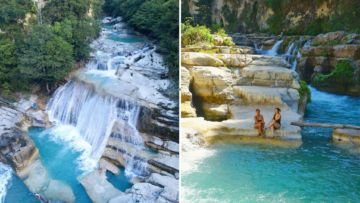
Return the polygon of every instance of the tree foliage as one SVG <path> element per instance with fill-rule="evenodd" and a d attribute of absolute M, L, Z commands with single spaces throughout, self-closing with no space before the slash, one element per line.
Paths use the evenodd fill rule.
<path fill-rule="evenodd" d="M 56 35 L 48 25 L 38 25 L 33 27 L 31 31 L 25 35 L 25 37 L 18 50 L 18 63 L 19 72 L 26 78 L 32 81 L 39 81 L 48 83 L 63 79 L 70 70 L 73 64 L 73 47 L 61 37 Z"/>
<path fill-rule="evenodd" d="M 20 22 L 19 21 L 23 20 L 26 14 L 30 10 L 32 6 L 32 2 L 28 0 L 0 0 L 0 25 L 2 28 L 10 24 L 17 24 Z"/>
<path fill-rule="evenodd" d="M 74 65 L 75 62 L 87 60 L 91 51 L 89 45 L 92 40 L 97 37 L 100 30 L 99 22 L 96 19 L 100 14 L 102 8 L 103 0 L 50 0 L 46 1 L 45 7 L 40 10 L 36 9 L 37 5 L 33 1 L 25 0 L 0 0 L 0 93 L 4 94 L 14 90 L 28 89 L 32 84 L 51 85 L 56 83 L 64 79 Z M 37 22 L 38 16 L 42 16 L 42 21 Z"/>

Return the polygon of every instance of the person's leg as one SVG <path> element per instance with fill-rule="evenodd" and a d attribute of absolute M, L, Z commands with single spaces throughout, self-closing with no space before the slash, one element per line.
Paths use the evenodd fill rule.
<path fill-rule="evenodd" d="M 274 121 L 271 121 L 268 127 L 268 128 L 272 129 L 270 128 L 274 125 Z"/>
<path fill-rule="evenodd" d="M 254 127 L 255 127 L 256 130 L 257 128 L 258 135 L 261 135 L 261 124 L 257 123 L 257 125 L 256 123 Z"/>

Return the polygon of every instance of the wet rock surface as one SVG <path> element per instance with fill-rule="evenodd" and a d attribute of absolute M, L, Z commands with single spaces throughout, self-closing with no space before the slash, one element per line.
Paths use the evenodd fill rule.
<path fill-rule="evenodd" d="M 0 106 L 0 152 L 1 160 L 3 163 L 11 165 L 15 171 L 20 171 L 24 169 L 32 163 L 36 159 L 38 155 L 38 151 L 29 136 L 23 131 L 21 129 L 20 123 L 27 119 L 27 116 L 25 115 L 17 109 L 15 109 L 15 106 L 4 104 L 6 103 L 1 103 Z"/>
<path fill-rule="evenodd" d="M 262 139 L 257 137 L 258 133 L 253 126 L 253 118 L 256 108 L 260 108 L 265 119 L 266 125 L 271 120 L 275 107 L 281 108 L 283 117 L 281 129 L 274 132 L 267 130 L 266 137 L 271 138 L 275 138 L 276 142 L 298 147 L 301 142 L 300 128 L 290 125 L 290 121 L 296 121 L 301 120 L 304 108 L 300 108 L 303 102 L 300 97 L 299 91 L 300 87 L 298 74 L 293 70 L 290 69 L 290 65 L 283 57 L 249 54 L 220 54 L 216 53 L 212 54 L 199 52 L 198 53 L 188 52 L 193 50 L 185 48 L 183 50 L 182 57 L 187 59 L 186 63 L 181 64 L 187 69 L 182 71 L 186 74 L 181 78 L 182 89 L 186 89 L 181 101 L 183 106 L 191 106 L 185 109 L 184 115 L 180 126 L 185 129 L 194 130 L 200 139 L 202 144 L 209 144 L 220 141 L 252 140 L 257 142 Z M 270 36 L 261 36 L 257 38 L 254 35 L 253 40 L 258 40 L 270 46 L 275 44 L 276 40 Z M 214 58 L 219 59 L 223 63 L 209 63 L 204 60 L 196 60 L 205 58 Z M 191 114 L 191 108 L 195 108 L 197 115 Z M 194 60 L 190 56 L 197 56 Z M 266 38 L 268 42 L 263 41 Z"/>

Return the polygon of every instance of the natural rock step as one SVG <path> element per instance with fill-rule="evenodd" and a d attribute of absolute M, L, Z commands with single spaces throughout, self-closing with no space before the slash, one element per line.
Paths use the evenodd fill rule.
<path fill-rule="evenodd" d="M 174 203 L 179 202 L 179 180 L 176 179 L 172 177 L 168 176 L 161 175 L 156 173 L 152 173 L 150 177 L 148 178 L 147 182 L 160 187 L 163 188 L 164 188 L 164 190 L 160 195 L 160 197 L 162 197 L 169 202 L 173 202 Z"/>
<path fill-rule="evenodd" d="M 81 178 L 80 181 L 81 184 L 85 189 L 87 193 L 93 202 L 99 203 L 103 203 L 108 202 L 113 198 L 123 195 L 124 193 L 117 189 L 109 182 L 106 179 L 105 171 L 99 171 L 95 170 Z"/>
<path fill-rule="evenodd" d="M 335 129 L 333 132 L 332 137 L 333 141 L 337 143 L 350 144 L 356 145 L 360 146 L 360 130 L 350 129 Z"/>
<path fill-rule="evenodd" d="M 251 65 L 244 68 L 240 71 L 240 76 L 236 83 L 238 85 L 264 86 L 277 87 L 286 87 L 298 89 L 300 86 L 297 80 L 296 81 L 297 76 L 296 72 L 282 67 L 274 66 L 259 66 Z"/>
<path fill-rule="evenodd" d="M 206 121 L 202 118 L 186 118 L 182 119 L 182 127 L 188 129 L 192 129 L 199 133 L 202 139 L 209 143 L 224 140 L 233 140 L 245 138 L 256 138 L 258 134 L 257 130 L 253 126 L 254 123 L 253 118 L 256 107 L 242 106 L 237 105 L 232 107 L 232 114 L 236 116 L 230 120 L 219 122 Z M 301 130 L 299 127 L 291 126 L 289 122 L 301 119 L 299 115 L 289 109 L 283 109 L 282 114 L 282 127 L 278 131 L 277 129 L 273 135 L 270 129 L 265 132 L 268 137 L 275 137 L 276 139 L 285 141 L 290 140 L 301 141 Z M 266 125 L 271 120 L 273 113 L 273 107 L 261 107 L 261 112 L 265 119 Z"/>
<path fill-rule="evenodd" d="M 300 98 L 298 90 L 290 88 L 274 88 L 270 87 L 252 86 L 234 86 L 233 88 L 235 95 L 241 98 L 244 104 L 255 105 L 266 105 L 283 106 L 287 106 L 293 109 L 297 109 L 298 105 L 298 102 Z"/>
<path fill-rule="evenodd" d="M 286 68 L 290 68 L 290 64 L 287 63 L 282 57 L 274 56 L 256 55 L 251 55 L 252 60 L 249 64 L 249 65 L 260 66 L 276 66 Z"/>
<path fill-rule="evenodd" d="M 170 118 L 170 119 L 167 117 L 157 117 L 156 120 L 158 120 L 158 121 L 168 125 L 175 126 L 179 125 L 178 124 L 178 120 L 173 118 Z"/>
<path fill-rule="evenodd" d="M 149 147 L 156 150 L 160 150 L 169 152 L 175 154 L 179 154 L 179 144 L 175 142 L 171 141 L 164 141 L 161 139 L 157 137 L 153 136 L 151 141 L 146 142 L 145 144 Z"/>
<path fill-rule="evenodd" d="M 149 164 L 154 166 L 162 170 L 174 175 L 177 173 L 179 173 L 179 169 L 177 168 L 175 168 L 166 164 L 163 163 L 165 162 L 160 162 L 156 160 L 149 160 L 148 163 Z"/>
<path fill-rule="evenodd" d="M 130 143 L 128 143 L 112 137 L 109 138 L 106 148 L 110 148 L 115 150 L 119 153 L 123 153 L 122 154 L 126 153 L 129 154 L 134 155 L 139 158 L 145 160 L 147 160 L 153 157 L 153 154 L 145 150 L 137 148 L 136 146 Z"/>

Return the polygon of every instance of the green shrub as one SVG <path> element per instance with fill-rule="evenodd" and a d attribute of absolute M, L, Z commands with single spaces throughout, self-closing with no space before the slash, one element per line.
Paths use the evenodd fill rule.
<path fill-rule="evenodd" d="M 227 46 L 231 46 L 235 45 L 231 37 L 227 34 L 223 28 L 218 28 L 212 33 L 210 29 L 207 27 L 202 25 L 202 26 L 198 25 L 194 26 L 187 22 L 181 24 L 181 32 L 182 30 L 181 43 L 182 47 L 185 47 L 189 45 L 208 45 L 212 46 L 217 43 L 215 43 L 215 36 L 220 37 L 222 40 L 221 44 L 216 44 L 218 45 Z"/>
<path fill-rule="evenodd" d="M 200 25 L 193 26 L 189 24 L 183 24 L 182 22 L 181 27 L 181 33 L 182 33 L 181 37 L 181 41 L 182 47 L 184 47 L 188 45 L 193 45 L 202 43 L 202 44 L 206 43 L 207 44 L 212 44 L 214 40 L 214 38 L 212 34 L 211 33 L 210 29 L 205 26 L 198 26 Z"/>
<path fill-rule="evenodd" d="M 310 89 L 305 81 L 301 80 L 300 83 L 300 89 L 298 90 L 299 92 L 300 98 L 305 98 L 303 97 L 307 96 L 307 102 L 311 102 L 311 93 Z"/>
<path fill-rule="evenodd" d="M 331 73 L 327 74 L 318 74 L 313 78 L 313 82 L 318 85 L 320 85 L 323 83 L 332 83 L 346 86 L 350 85 L 354 83 L 354 69 L 350 61 L 348 60 L 342 60 L 338 61 L 335 68 Z"/>

